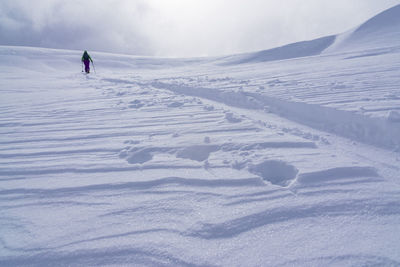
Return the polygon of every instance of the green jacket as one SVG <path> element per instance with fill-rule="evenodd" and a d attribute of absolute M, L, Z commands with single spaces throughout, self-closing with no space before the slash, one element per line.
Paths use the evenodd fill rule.
<path fill-rule="evenodd" d="M 92 58 L 90 56 L 87 51 L 84 51 L 83 55 L 82 56 L 81 61 L 87 60 L 91 60 L 89 61 L 93 62 Z"/>

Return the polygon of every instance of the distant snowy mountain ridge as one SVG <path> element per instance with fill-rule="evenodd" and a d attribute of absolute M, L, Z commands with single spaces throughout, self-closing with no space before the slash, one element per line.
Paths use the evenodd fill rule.
<path fill-rule="evenodd" d="M 258 62 L 280 60 L 317 55 L 330 53 L 350 51 L 380 48 L 388 48 L 400 45 L 400 4 L 377 15 L 361 25 L 345 33 L 319 38 L 314 40 L 298 42 L 280 47 L 262 51 L 231 56 L 224 58 L 230 64 Z"/>

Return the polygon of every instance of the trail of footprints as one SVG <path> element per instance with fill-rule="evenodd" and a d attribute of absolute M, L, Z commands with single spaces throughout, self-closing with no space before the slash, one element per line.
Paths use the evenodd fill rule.
<path fill-rule="evenodd" d="M 146 122 L 157 116 L 152 114 L 161 114 L 166 115 L 164 121 L 156 120 L 159 125 L 152 125 L 147 133 L 139 138 L 125 141 L 125 146 L 120 152 L 118 156 L 129 164 L 144 165 L 151 163 L 157 158 L 156 162 L 165 161 L 164 164 L 179 164 L 183 159 L 200 168 L 220 167 L 246 171 L 250 174 L 259 177 L 268 184 L 283 187 L 298 187 L 302 183 L 309 183 L 312 174 L 302 174 L 296 164 L 285 161 L 286 153 L 309 155 L 315 161 L 319 156 L 318 144 L 330 145 L 326 138 L 295 128 L 280 128 L 270 123 L 259 121 L 255 123 L 247 117 L 236 114 L 227 108 L 218 108 L 197 97 L 178 95 L 168 91 L 156 89 L 150 94 L 147 88 L 143 89 L 138 88 L 135 93 L 121 95 L 120 103 L 134 112 L 138 112 L 138 117 L 147 118 Z M 347 172 L 355 176 L 360 175 L 379 176 L 376 172 L 366 167 L 356 167 L 336 166 L 326 171 L 333 180 Z M 158 136 L 153 132 L 155 127 L 169 134 Z M 138 120 L 137 126 L 140 127 L 142 122 Z M 156 100 L 151 96 L 157 95 Z"/>

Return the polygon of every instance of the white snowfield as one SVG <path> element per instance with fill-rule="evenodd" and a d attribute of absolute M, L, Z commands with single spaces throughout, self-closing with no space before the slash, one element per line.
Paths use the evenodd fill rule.
<path fill-rule="evenodd" d="M 396 6 L 347 33 L 260 52 L 219 58 L 181 59 L 163 59 L 96 53 L 91 53 L 97 71 L 86 75 L 80 72 L 81 51 L 71 51 L 21 47 L 0 47 L 0 266 L 400 266 L 400 6 Z"/>

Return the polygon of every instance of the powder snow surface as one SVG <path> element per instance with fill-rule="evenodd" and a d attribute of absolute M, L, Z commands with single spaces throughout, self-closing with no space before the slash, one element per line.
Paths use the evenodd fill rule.
<path fill-rule="evenodd" d="M 86 75 L 79 72 L 81 51 L 50 50 L 49 48 L 0 47 L 0 266 L 400 266 L 400 44 L 390 41 L 373 47 L 357 44 L 356 39 L 366 42 L 365 36 L 380 33 L 376 28 L 383 24 L 386 33 L 390 32 L 380 18 L 361 26 L 364 40 L 351 33 L 350 37 L 336 38 L 334 53 L 321 53 L 321 39 L 306 49 L 311 56 L 277 61 L 260 52 L 258 60 L 248 60 L 258 53 L 213 59 L 155 59 L 92 52 L 97 72 Z M 299 44 L 283 49 L 299 49 Z M 346 38 L 351 49 L 346 50 Z"/>

